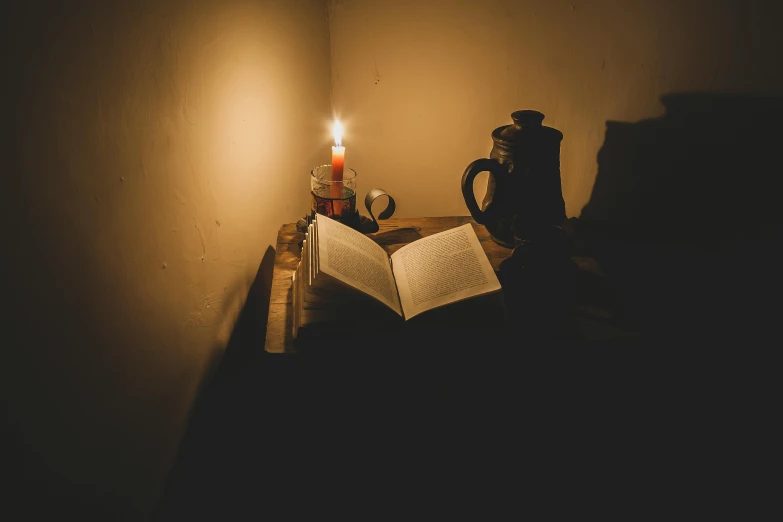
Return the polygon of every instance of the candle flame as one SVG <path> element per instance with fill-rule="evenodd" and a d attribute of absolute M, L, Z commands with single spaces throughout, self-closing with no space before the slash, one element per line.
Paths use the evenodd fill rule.
<path fill-rule="evenodd" d="M 343 128 L 339 121 L 340 120 L 335 120 L 332 129 L 333 134 L 336 146 L 341 146 L 342 139 L 343 135 Z"/>

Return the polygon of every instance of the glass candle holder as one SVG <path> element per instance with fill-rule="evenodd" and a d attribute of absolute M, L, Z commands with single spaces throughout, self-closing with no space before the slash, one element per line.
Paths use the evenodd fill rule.
<path fill-rule="evenodd" d="M 311 201 L 311 218 L 318 214 L 327 216 L 349 226 L 355 227 L 360 220 L 356 203 L 357 174 L 355 170 L 346 167 L 343 171 L 342 181 L 331 181 L 331 165 L 327 164 L 316 167 L 310 171 Z"/>

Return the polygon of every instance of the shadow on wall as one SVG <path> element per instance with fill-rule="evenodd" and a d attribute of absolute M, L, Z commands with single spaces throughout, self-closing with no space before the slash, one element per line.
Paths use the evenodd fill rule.
<path fill-rule="evenodd" d="M 604 143 L 598 154 L 598 172 L 591 198 L 578 220 L 579 233 L 624 296 L 639 325 L 654 337 L 670 339 L 715 339 L 733 334 L 737 340 L 753 338 L 766 326 L 765 295 L 779 278 L 771 256 L 781 229 L 781 216 L 777 209 L 780 188 L 783 98 L 733 94 L 685 93 L 665 95 L 662 100 L 667 112 L 660 118 L 631 123 L 608 121 Z"/>
<path fill-rule="evenodd" d="M 198 515 L 202 504 L 195 501 L 202 496 L 216 493 L 199 489 L 198 484 L 209 482 L 211 489 L 221 482 L 208 479 L 235 472 L 244 456 L 236 453 L 237 448 L 256 448 L 255 444 L 242 437 L 249 431 L 236 423 L 244 419 L 251 423 L 263 422 L 264 401 L 269 399 L 261 389 L 270 387 L 269 355 L 264 348 L 266 325 L 274 267 L 275 249 L 271 246 L 266 250 L 224 351 L 220 345 L 213 350 L 214 357 L 208 367 L 194 402 L 183 439 L 180 444 L 164 493 L 156 513 L 156 519 L 167 520 L 181 516 L 184 510 L 193 509 L 192 515 Z M 236 289 L 234 294 L 227 297 L 227 301 L 232 302 L 240 298 Z"/>

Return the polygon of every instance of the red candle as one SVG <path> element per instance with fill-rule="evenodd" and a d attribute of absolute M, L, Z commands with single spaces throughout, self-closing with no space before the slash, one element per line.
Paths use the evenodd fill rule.
<path fill-rule="evenodd" d="M 331 175 L 331 199 L 342 199 L 343 189 L 343 182 L 344 158 L 345 148 L 341 145 L 343 130 L 339 121 L 335 121 L 333 128 L 333 132 L 335 144 L 332 148 Z"/>

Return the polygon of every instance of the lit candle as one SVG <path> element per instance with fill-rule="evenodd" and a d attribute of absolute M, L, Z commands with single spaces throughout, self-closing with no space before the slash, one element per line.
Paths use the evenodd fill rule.
<path fill-rule="evenodd" d="M 339 121 L 335 121 L 332 129 L 335 142 L 335 146 L 332 147 L 331 176 L 331 199 L 342 199 L 343 187 L 342 180 L 343 182 L 344 159 L 345 147 L 342 146 L 343 129 Z"/>

